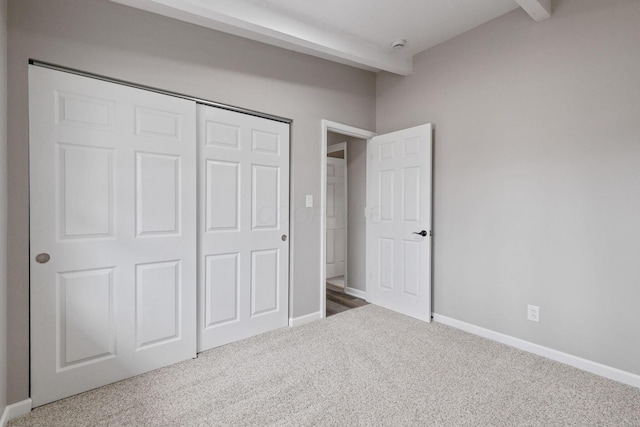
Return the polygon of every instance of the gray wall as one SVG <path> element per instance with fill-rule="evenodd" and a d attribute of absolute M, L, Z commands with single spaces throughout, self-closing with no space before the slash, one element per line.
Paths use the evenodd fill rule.
<path fill-rule="evenodd" d="M 7 365 L 6 361 L 7 351 L 6 335 L 7 331 L 6 303 L 7 277 L 6 269 L 7 251 L 6 241 L 7 235 L 7 180 L 6 169 L 7 114 L 7 97 L 6 93 L 7 85 L 7 0 L 0 0 L 0 418 L 4 411 L 7 400 Z"/>
<path fill-rule="evenodd" d="M 332 145 L 342 142 L 347 142 L 347 198 L 348 202 L 347 271 L 347 285 L 351 288 L 366 291 L 365 268 L 366 240 L 366 224 L 364 214 L 364 208 L 366 204 L 366 140 L 350 137 L 328 131 L 327 144 Z"/>
<path fill-rule="evenodd" d="M 325 118 L 382 133 L 427 122 L 436 124 L 434 246 L 434 298 L 435 312 L 640 374 L 640 285 L 640 221 L 636 221 L 640 206 L 640 48 L 640 2 L 628 0 L 564 0 L 557 2 L 552 19 L 538 25 L 518 10 L 415 57 L 414 75 L 404 78 L 380 72 L 377 79 L 370 73 L 130 9 L 104 0 L 9 0 L 9 160 L 8 349 L 8 402 L 17 402 L 28 397 L 28 160 L 27 61 L 29 57 L 292 118 L 292 250 L 295 258 L 292 281 L 293 317 L 319 311 L 317 280 L 319 273 L 319 209 L 304 209 L 304 194 L 311 194 L 319 201 L 320 145 L 320 119 Z M 526 303 L 541 305 L 541 322 L 536 324 L 525 320 Z M 0 409 L 2 405 L 4 369 L 0 350 Z M 0 318 L 3 287 L 0 283 Z"/>
<path fill-rule="evenodd" d="M 9 169 L 9 245 L 9 343 L 9 402 L 19 401 L 28 397 L 28 150 L 27 59 L 33 58 L 105 75 L 282 116 L 292 118 L 291 182 L 293 211 L 291 239 L 294 258 L 292 282 L 292 316 L 297 317 L 319 311 L 320 225 L 319 209 L 304 209 L 304 194 L 312 194 L 317 201 L 320 195 L 321 135 L 321 118 L 370 129 L 375 125 L 375 74 L 209 30 L 112 3 L 107 0 L 9 0 Z"/>
<path fill-rule="evenodd" d="M 640 50 L 640 2 L 625 0 L 563 0 L 555 3 L 553 18 L 537 25 L 520 9 L 416 56 L 413 75 L 406 78 L 380 73 L 377 79 L 377 131 L 382 133 L 427 122 L 435 123 L 434 312 L 640 375 Z M 526 321 L 526 304 L 540 305 L 540 323 Z"/>

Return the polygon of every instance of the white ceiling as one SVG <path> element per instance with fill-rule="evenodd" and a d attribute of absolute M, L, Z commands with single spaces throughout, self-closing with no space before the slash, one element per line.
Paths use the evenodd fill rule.
<path fill-rule="evenodd" d="M 518 8 L 522 0 L 110 0 L 112 1 L 273 45 L 374 71 L 383 70 L 404 75 L 412 74 L 412 57 L 416 54 Z M 398 39 L 407 39 L 406 47 L 399 51 L 392 48 L 391 43 Z M 528 0 L 536 3 L 540 0 Z"/>
<path fill-rule="evenodd" d="M 388 0 L 384 1 L 364 0 L 245 0 L 257 7 L 264 7 L 314 24 L 351 34 L 374 43 L 384 49 L 389 49 L 392 41 L 405 38 L 408 42 L 406 48 L 407 53 L 412 56 L 519 7 L 513 0 Z"/>

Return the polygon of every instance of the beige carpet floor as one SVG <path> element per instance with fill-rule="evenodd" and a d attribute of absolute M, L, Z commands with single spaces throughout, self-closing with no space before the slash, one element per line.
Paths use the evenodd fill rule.
<path fill-rule="evenodd" d="M 197 358 L 37 408 L 30 415 L 12 421 L 9 426 L 249 426 L 429 426 L 640 426 L 640 389 L 624 385 L 436 323 L 427 324 L 369 304 L 298 328 L 286 328 L 200 354 Z"/>

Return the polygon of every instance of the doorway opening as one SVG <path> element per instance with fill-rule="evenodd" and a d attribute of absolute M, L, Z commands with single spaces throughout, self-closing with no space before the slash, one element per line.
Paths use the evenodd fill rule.
<path fill-rule="evenodd" d="M 352 138 L 363 140 L 364 202 L 354 207 L 351 190 L 353 185 L 352 171 L 347 164 L 348 195 L 347 248 L 345 258 L 345 294 L 360 297 L 374 304 L 427 322 L 431 320 L 431 243 L 433 125 L 429 123 L 395 131 L 382 135 L 338 123 L 322 120 L 321 158 L 325 160 L 333 133 L 349 147 L 347 157 L 349 164 L 353 163 Z M 321 169 L 321 249 L 320 316 L 326 318 L 326 283 L 327 219 L 326 215 L 327 199 L 327 161 L 323 161 Z M 348 221 L 358 223 L 358 218 L 364 232 L 364 239 L 353 238 L 354 231 Z M 361 282 L 355 280 L 358 270 L 354 265 L 354 256 L 363 256 Z"/>
<path fill-rule="evenodd" d="M 367 304 L 366 275 L 366 218 L 365 214 L 366 198 L 366 174 L 367 142 L 375 133 L 349 126 L 323 120 L 321 204 L 323 208 L 321 242 L 321 277 L 320 292 L 322 318 Z"/>

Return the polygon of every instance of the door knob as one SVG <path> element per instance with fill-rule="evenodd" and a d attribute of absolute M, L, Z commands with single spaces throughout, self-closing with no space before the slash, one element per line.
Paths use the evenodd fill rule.
<path fill-rule="evenodd" d="M 283 234 L 281 238 L 283 242 L 284 241 L 287 241 L 287 235 L 285 235 Z"/>
<path fill-rule="evenodd" d="M 426 230 L 423 230 L 419 232 L 414 232 L 411 234 L 415 234 L 420 235 L 424 237 L 426 237 L 428 234 Z"/>
<path fill-rule="evenodd" d="M 50 255 L 46 253 L 39 253 L 35 258 L 36 262 L 43 264 L 47 263 L 50 259 Z"/>

